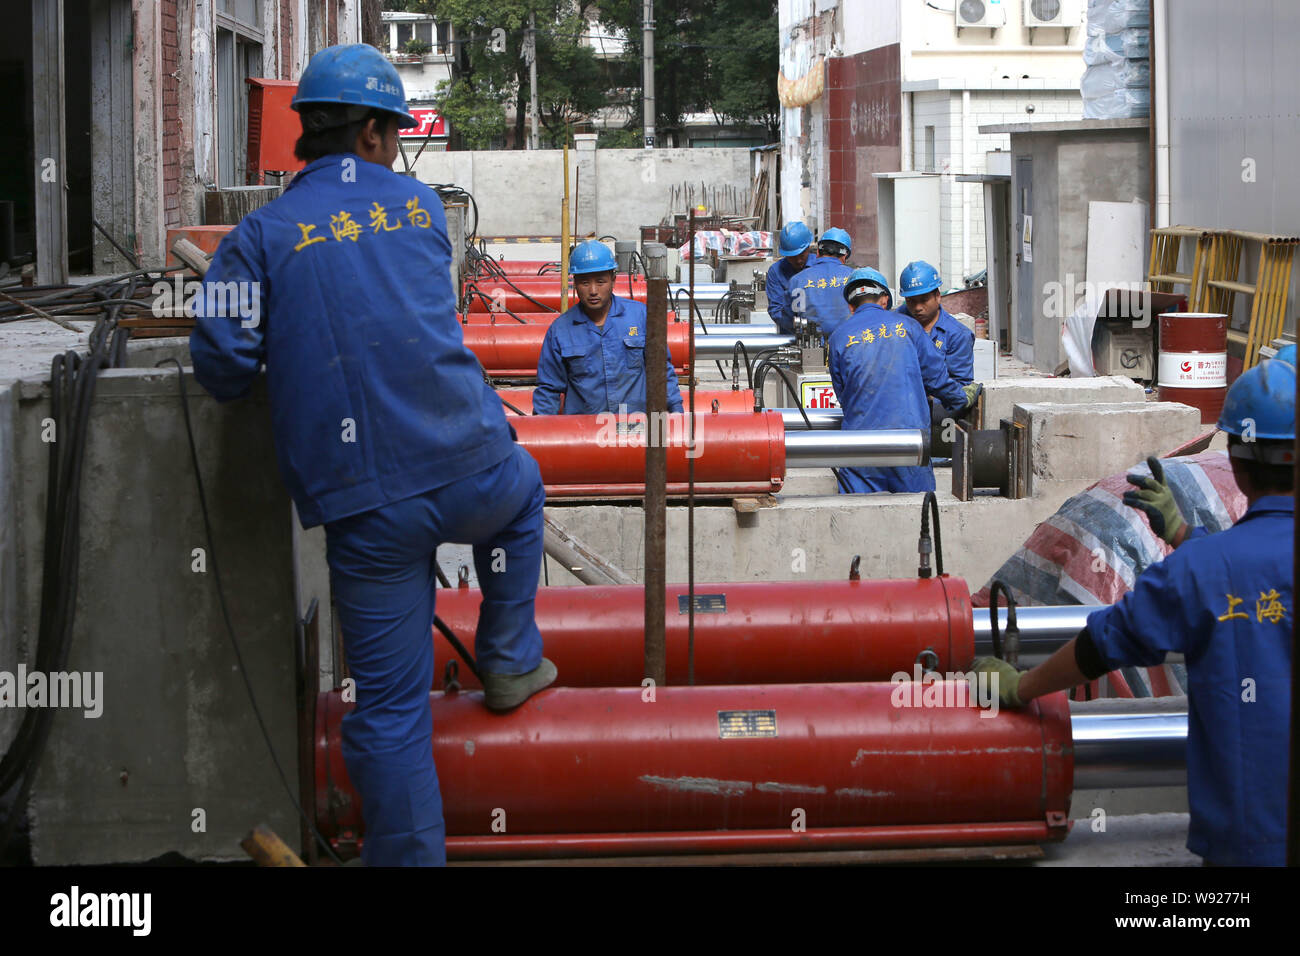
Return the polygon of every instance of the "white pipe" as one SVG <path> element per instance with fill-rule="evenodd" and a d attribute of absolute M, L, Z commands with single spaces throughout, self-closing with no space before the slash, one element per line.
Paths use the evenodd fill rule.
<path fill-rule="evenodd" d="M 960 190 L 959 195 L 962 206 L 962 275 L 962 279 L 971 272 L 970 261 L 971 252 L 969 226 L 969 204 L 967 200 L 967 188 L 969 184 L 963 182 L 959 184 Z M 968 126 L 970 107 L 970 90 L 963 90 L 962 97 L 961 128 L 961 171 L 965 171 L 967 166 L 968 134 Z M 956 285 L 954 278 L 949 276 L 950 285 Z"/>
<path fill-rule="evenodd" d="M 1154 0 L 1152 40 L 1154 44 L 1152 78 L 1155 95 L 1155 157 L 1156 171 L 1155 224 L 1157 228 L 1170 226 L 1170 154 L 1168 32 L 1168 0 Z"/>

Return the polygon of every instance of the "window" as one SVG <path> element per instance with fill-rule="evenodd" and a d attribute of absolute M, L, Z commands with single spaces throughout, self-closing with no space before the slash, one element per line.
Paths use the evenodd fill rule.
<path fill-rule="evenodd" d="M 935 125 L 926 125 L 924 129 L 924 171 L 929 172 L 934 172 L 936 167 Z"/>
<path fill-rule="evenodd" d="M 218 0 L 217 25 L 215 50 L 217 79 L 216 98 L 218 185 L 224 187 L 247 185 L 247 154 L 248 78 L 262 76 L 262 58 L 261 3 L 257 0 Z"/>

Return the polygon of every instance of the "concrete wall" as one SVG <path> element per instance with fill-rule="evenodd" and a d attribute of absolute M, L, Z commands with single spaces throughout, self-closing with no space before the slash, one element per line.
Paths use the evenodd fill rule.
<path fill-rule="evenodd" d="M 888 5 L 901 7 L 904 80 L 939 79 L 946 85 L 968 79 L 983 80 L 1008 74 L 1008 78 L 1018 78 L 1025 74 L 1057 86 L 1077 85 L 1083 71 L 1084 21 L 1083 0 L 1065 0 L 1070 28 L 1024 26 L 1022 0 L 1002 0 L 1006 24 L 998 29 L 957 28 L 953 10 L 955 3 L 938 4 L 908 0 L 887 0 Z M 859 0 L 840 0 L 846 8 L 860 6 Z"/>
<path fill-rule="evenodd" d="M 199 859 L 242 859 L 238 842 L 253 825 L 264 821 L 296 845 L 298 820 L 277 779 L 247 698 L 223 623 L 194 482 L 174 371 L 122 369 L 101 374 L 92 408 L 81 494 L 80 577 L 68 670 L 103 673 L 103 715 L 88 719 L 81 710 L 58 710 L 30 803 L 33 857 L 39 865 L 145 860 L 171 850 Z M 187 390 L 229 609 L 255 694 L 285 773 L 296 790 L 295 609 L 290 507 L 274 467 L 266 397 L 261 387 L 250 400 L 221 408 L 189 378 Z M 41 420 L 49 414 L 49 387 L 30 382 L 18 385 L 14 453 L 0 459 L 16 468 L 17 600 L 3 604 L 19 642 L 0 631 L 0 669 L 34 659 L 40 607 L 48 445 L 41 441 Z M 206 570 L 196 570 L 194 548 L 205 549 Z M 196 832 L 196 809 L 205 811 L 205 832 Z M 0 570 L 0 587 L 14 579 L 13 571 Z M 14 553 L 0 541 L 0 557 Z"/>
<path fill-rule="evenodd" d="M 751 155 L 747 149 L 702 148 L 698 149 L 623 150 L 570 150 L 570 196 L 573 200 L 577 170 L 578 235 L 611 235 L 624 239 L 639 239 L 641 225 L 656 225 L 669 213 L 686 213 L 685 205 L 671 202 L 671 189 L 687 184 L 732 187 L 747 193 L 751 187 Z M 425 153 L 416 165 L 416 176 L 425 183 L 455 183 L 474 194 L 480 217 L 478 236 L 561 235 L 560 209 L 563 196 L 563 150 L 539 151 L 461 151 Z"/>

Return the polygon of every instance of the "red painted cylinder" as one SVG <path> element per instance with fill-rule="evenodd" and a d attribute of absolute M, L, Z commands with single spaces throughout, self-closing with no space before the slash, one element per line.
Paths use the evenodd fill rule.
<path fill-rule="evenodd" d="M 728 390 L 696 390 L 696 403 L 697 415 L 714 413 L 713 402 L 718 402 L 716 412 L 745 413 L 753 412 L 754 394 L 752 390 L 744 389 L 734 391 Z M 531 415 L 533 410 L 533 389 L 523 388 L 519 389 L 497 389 L 497 393 L 502 399 L 503 403 L 508 402 L 525 415 Z M 507 416 L 519 414 L 506 406 Z M 687 393 L 683 390 L 683 403 L 688 402 Z"/>
<path fill-rule="evenodd" d="M 515 312 L 513 316 L 505 312 L 479 311 L 473 311 L 461 314 L 463 324 L 471 325 L 496 324 L 539 324 L 548 325 L 563 313 L 531 311 Z M 677 321 L 677 313 L 670 309 L 667 314 L 667 320 L 670 324 Z M 522 319 L 523 323 L 518 322 Z"/>
<path fill-rule="evenodd" d="M 542 345 L 548 326 L 543 324 L 506 323 L 499 320 L 495 325 L 482 325 L 474 324 L 462 326 L 464 343 L 477 357 L 489 376 L 519 378 L 535 376 Z M 687 324 L 675 322 L 667 325 L 668 346 L 678 373 L 683 375 L 690 365 L 687 359 L 690 349 L 690 331 Z"/>
<path fill-rule="evenodd" d="M 549 688 L 506 715 L 486 711 L 480 693 L 433 694 L 434 752 L 443 798 L 449 856 L 491 855 L 498 830 L 512 853 L 567 853 L 627 851 L 627 837 L 678 837 L 678 849 L 696 849 L 682 834 L 693 834 L 696 840 L 732 836 L 742 850 L 751 830 L 756 849 L 799 848 L 846 827 L 861 840 L 864 828 L 877 828 L 888 845 L 933 843 L 953 826 L 1012 824 L 1013 839 L 1064 837 L 1073 780 L 1073 758 L 1068 707 L 1062 694 L 1039 699 L 1023 710 L 989 713 L 964 703 L 965 683 L 938 682 L 949 706 L 914 706 L 906 685 L 852 684 L 658 688 L 652 703 L 639 688 Z M 349 706 L 333 691 L 318 699 L 316 736 L 317 824 L 326 837 L 362 833 L 360 805 L 343 763 L 339 725 Z M 526 838 L 565 834 L 564 842 Z"/>
<path fill-rule="evenodd" d="M 1227 316 L 1222 314 L 1188 313 L 1166 313 L 1160 315 L 1160 348 L 1158 360 L 1158 396 L 1160 400 L 1187 404 L 1200 410 L 1202 424 L 1216 423 L 1223 407 L 1227 391 Z"/>
<path fill-rule="evenodd" d="M 499 279 L 485 279 L 467 280 L 466 287 L 471 312 L 491 311 L 494 306 L 516 312 L 538 310 L 539 306 L 558 308 L 560 303 L 559 275 L 537 277 L 511 277 L 509 283 Z M 638 276 L 629 287 L 626 275 L 619 277 L 614 289 L 614 295 L 646 302 L 646 286 L 644 278 Z M 571 280 L 566 308 L 579 300 Z M 470 288 L 476 288 L 481 295 L 469 295 Z"/>
<path fill-rule="evenodd" d="M 539 463 L 548 497 L 643 496 L 645 492 L 645 442 L 649 429 L 646 415 L 633 413 L 620 420 L 613 414 L 511 417 L 519 441 Z M 695 414 L 694 479 L 697 496 L 776 493 L 782 486 L 785 473 L 785 431 L 780 413 Z M 688 493 L 688 414 L 664 414 L 668 495 Z"/>
<path fill-rule="evenodd" d="M 696 585 L 695 674 L 696 684 L 826 683 L 887 680 L 900 671 L 912 676 L 916 662 L 941 672 L 967 671 L 975 656 L 975 640 L 969 591 L 963 579 L 944 576 L 926 579 L 836 581 L 748 582 Z M 559 686 L 639 686 L 644 674 L 644 587 L 631 586 L 540 587 L 534 613 L 543 638 L 545 655 L 557 665 Z M 670 685 L 685 684 L 688 672 L 688 593 L 684 583 L 667 586 L 665 632 L 667 676 Z M 437 615 L 472 652 L 482 595 L 477 589 L 440 589 L 436 596 Z M 446 640 L 434 630 L 435 689 L 442 688 L 446 660 L 458 658 Z M 459 681 L 469 689 L 479 685 L 463 665 Z"/>
<path fill-rule="evenodd" d="M 545 268 L 549 271 L 540 274 L 555 277 L 558 282 L 560 261 L 556 260 L 522 260 L 496 259 L 495 266 L 507 275 L 512 277 L 516 276 L 537 277 L 541 269 Z M 487 279 L 492 277 L 489 270 L 485 267 L 477 278 L 482 279 Z"/>

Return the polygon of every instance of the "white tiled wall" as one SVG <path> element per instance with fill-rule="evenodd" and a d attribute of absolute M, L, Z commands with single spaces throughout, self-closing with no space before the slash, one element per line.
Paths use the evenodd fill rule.
<path fill-rule="evenodd" d="M 971 90 L 964 150 L 962 136 L 962 92 L 956 89 L 912 93 L 912 150 L 914 170 L 925 169 L 925 126 L 935 127 L 935 171 L 946 174 L 940 189 L 940 237 L 943 261 L 937 264 L 946 285 L 959 285 L 963 277 L 962 226 L 970 230 L 968 275 L 979 271 L 985 266 L 983 191 L 978 183 L 963 184 L 954 180 L 956 174 L 978 174 L 986 172 L 986 152 L 1010 149 L 1009 134 L 979 134 L 978 129 L 981 125 L 1060 122 L 1082 119 L 1082 100 L 1077 90 Z M 1025 108 L 1031 104 L 1036 108 L 1031 115 Z M 969 206 L 963 218 L 963 201 Z"/>

